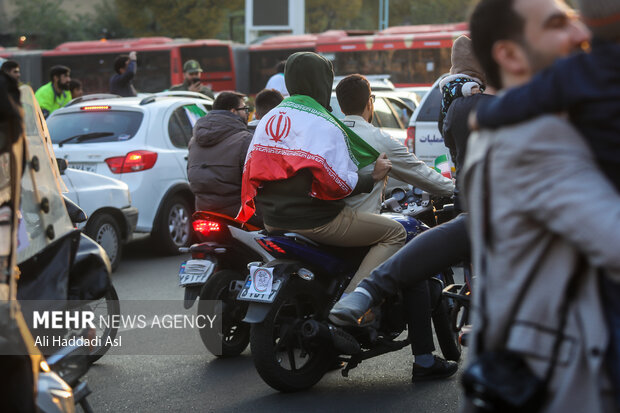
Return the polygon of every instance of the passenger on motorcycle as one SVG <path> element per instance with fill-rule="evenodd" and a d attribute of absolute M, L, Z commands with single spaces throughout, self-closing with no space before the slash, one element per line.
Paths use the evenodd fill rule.
<path fill-rule="evenodd" d="M 356 74 L 345 77 L 336 88 L 336 95 L 342 111 L 346 115 L 343 122 L 376 149 L 387 154 L 392 162 L 392 168 L 389 175 L 423 190 L 440 195 L 452 195 L 454 188 L 453 182 L 428 166 L 407 150 L 405 146 L 371 124 L 374 110 L 374 100 L 368 80 L 361 75 Z M 417 380 L 447 377 L 455 373 L 458 367 L 455 362 L 449 362 L 439 357 L 435 358 L 432 353 L 435 349 L 431 324 L 432 309 L 428 282 L 424 280 L 407 288 L 403 295 L 407 309 L 406 313 L 409 329 L 409 336 L 415 361 L 418 365 L 430 367 L 418 373 Z M 379 212 L 384 187 L 383 183 L 377 183 L 370 194 L 360 194 L 346 199 L 347 204 L 353 209 L 374 212 Z M 336 318 L 331 319 L 337 324 L 347 324 Z M 358 288 L 357 293 L 365 293 L 366 289 Z M 351 282 L 350 289 L 355 288 L 355 284 Z"/>
<path fill-rule="evenodd" d="M 301 52 L 291 55 L 286 63 L 285 76 L 286 85 L 291 96 L 264 116 L 258 126 L 250 146 L 244 169 L 242 189 L 242 208 L 237 218 L 246 221 L 255 211 L 254 198 L 263 217 L 268 231 L 283 229 L 296 232 L 317 242 L 329 245 L 357 247 L 372 246 L 359 267 L 355 277 L 361 279 L 369 275 L 371 270 L 395 253 L 405 242 L 406 232 L 400 224 L 390 219 L 374 214 L 355 211 L 345 205 L 344 198 L 352 194 L 370 191 L 375 182 L 383 180 L 392 165 L 384 154 L 377 159 L 377 152 L 328 112 L 334 74 L 331 62 L 316 53 Z M 372 174 L 358 172 L 358 165 L 364 166 L 376 161 Z"/>
<path fill-rule="evenodd" d="M 196 122 L 193 131 L 193 135 L 188 146 L 188 178 L 190 187 L 196 198 L 195 204 L 196 210 L 217 212 L 234 217 L 238 211 L 241 203 L 240 195 L 242 171 L 248 147 L 252 138 L 252 132 L 248 130 L 247 123 L 248 112 L 245 103 L 245 96 L 235 92 L 221 92 L 213 103 L 213 110 Z M 258 226 L 262 226 L 261 218 L 253 216 L 250 223 Z"/>
<path fill-rule="evenodd" d="M 470 254 L 470 243 L 466 226 L 466 214 L 462 213 L 452 220 L 424 232 L 412 240 L 396 254 L 372 272 L 371 276 L 360 283 L 353 293 L 341 299 L 331 311 L 329 317 L 332 322 L 342 325 L 354 325 L 371 308 L 385 298 L 395 294 L 399 291 L 411 288 L 426 280 L 450 266 L 469 260 Z M 490 95 L 480 93 L 467 97 L 456 98 L 449 107 L 443 126 L 444 141 L 454 146 L 450 147 L 451 153 L 461 154 L 453 159 L 457 172 L 460 171 L 460 160 L 464 158 L 469 134 L 468 115 L 479 101 L 492 98 Z M 413 369 L 412 380 L 445 377 L 444 369 L 440 368 L 442 364 L 426 358 L 417 357 Z M 452 66 L 462 65 L 457 56 L 473 56 L 470 42 L 459 42 L 455 47 L 468 47 L 469 50 L 452 51 Z M 455 191 L 455 209 L 459 208 L 458 191 Z M 483 74 L 476 61 L 477 72 Z"/>

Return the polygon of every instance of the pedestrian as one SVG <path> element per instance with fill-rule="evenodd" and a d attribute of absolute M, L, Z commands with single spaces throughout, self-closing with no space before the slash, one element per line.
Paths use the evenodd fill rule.
<path fill-rule="evenodd" d="M 581 135 L 564 117 L 544 115 L 507 127 L 475 133 L 470 138 L 463 172 L 465 201 L 470 214 L 469 224 L 473 247 L 473 263 L 478 275 L 474 290 L 473 335 L 470 364 L 463 376 L 467 396 L 463 406 L 465 411 L 479 411 L 479 406 L 495 405 L 495 411 L 507 411 L 507 406 L 513 406 L 512 411 L 566 412 L 617 412 L 605 359 L 609 333 L 601 303 L 599 270 L 620 281 L 620 232 L 613 229 L 620 228 L 620 196 L 598 167 L 591 151 Z M 589 39 L 588 31 L 562 0 L 481 0 L 472 14 L 470 25 L 473 48 L 491 86 L 500 89 L 516 88 L 558 58 L 576 51 Z M 519 392 L 525 388 L 532 392 Z"/>
<path fill-rule="evenodd" d="M 193 135 L 188 146 L 188 179 L 196 200 L 196 210 L 217 212 L 232 217 L 236 216 L 241 205 L 241 182 L 244 164 L 248 147 L 252 138 L 252 134 L 247 127 L 248 108 L 245 104 L 245 96 L 239 93 L 226 91 L 220 93 L 213 103 L 213 108 L 208 114 L 197 121 L 193 130 Z M 255 219 L 250 222 L 262 226 L 260 220 Z"/>
<path fill-rule="evenodd" d="M 83 96 L 83 90 L 81 81 L 72 78 L 69 84 L 69 88 L 71 95 L 73 99 L 78 98 Z"/>
<path fill-rule="evenodd" d="M 67 66 L 57 65 L 50 68 L 50 81 L 38 89 L 35 94 L 37 100 L 45 118 L 46 118 L 54 111 L 64 106 L 71 101 L 72 97 L 69 88 L 69 83 L 71 79 L 70 74 L 70 70 Z"/>
<path fill-rule="evenodd" d="M 255 110 L 254 116 L 253 120 L 248 123 L 248 128 L 254 130 L 260 121 L 264 116 L 268 112 L 280 104 L 284 98 L 280 92 L 274 89 L 264 89 L 257 94 L 254 102 Z"/>
<path fill-rule="evenodd" d="M 454 41 L 451 54 L 451 65 L 450 74 L 441 80 L 439 86 L 442 93 L 441 109 L 438 124 L 439 131 L 443 132 L 443 123 L 448 110 L 453 100 L 459 97 L 467 97 L 475 94 L 484 92 L 485 88 L 485 79 L 478 63 L 473 55 L 471 45 L 471 40 L 465 35 L 459 37 Z"/>
<path fill-rule="evenodd" d="M 264 89 L 273 89 L 277 90 L 285 97 L 289 96 L 289 92 L 288 92 L 285 80 L 284 73 L 285 69 L 286 61 L 281 61 L 276 65 L 275 69 L 276 73 L 270 77 Z"/>
<path fill-rule="evenodd" d="M 620 187 L 620 101 L 620 21 L 620 2 L 600 0 L 580 0 L 579 5 L 580 12 L 593 35 L 591 53 L 582 52 L 556 62 L 550 67 L 538 74 L 527 84 L 514 88 L 495 101 L 480 107 L 477 114 L 478 124 L 483 127 L 493 127 L 520 122 L 545 113 L 568 111 L 571 121 L 584 136 L 589 144 L 600 167 L 618 191 Z M 610 325 L 611 336 L 610 357 L 618 404 L 620 407 L 620 285 L 606 277 L 601 280 L 606 312 Z"/>
<path fill-rule="evenodd" d="M 137 71 L 137 55 L 134 50 L 127 55 L 121 55 L 116 58 L 114 64 L 114 69 L 116 73 L 110 78 L 109 87 L 110 93 L 125 97 L 137 96 L 136 90 L 133 84 L 133 81 Z"/>
<path fill-rule="evenodd" d="M 194 60 L 189 60 L 184 63 L 183 68 L 184 79 L 183 83 L 170 87 L 169 91 L 189 91 L 201 93 L 211 98 L 214 98 L 214 94 L 210 87 L 202 84 L 200 78 L 203 71 L 198 61 Z"/>
<path fill-rule="evenodd" d="M 20 84 L 20 80 L 21 74 L 19 63 L 13 60 L 7 60 L 2 63 L 0 70 L 1 71 L 5 73 L 11 77 L 19 84 Z"/>

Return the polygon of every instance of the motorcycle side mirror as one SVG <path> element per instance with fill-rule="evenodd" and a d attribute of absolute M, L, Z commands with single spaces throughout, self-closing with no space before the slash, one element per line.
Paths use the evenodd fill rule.
<path fill-rule="evenodd" d="M 66 196 L 63 193 L 63 198 L 67 211 L 72 223 L 75 224 L 81 223 L 86 221 L 87 217 L 83 210 L 76 204 Z"/>
<path fill-rule="evenodd" d="M 66 160 L 61 158 L 56 158 L 56 160 L 58 167 L 60 175 L 63 175 L 65 171 L 68 167 L 68 164 Z"/>
<path fill-rule="evenodd" d="M 391 198 L 395 199 L 397 201 L 402 201 L 405 197 L 406 193 L 403 189 L 399 188 L 395 188 L 392 192 L 391 194 Z"/>

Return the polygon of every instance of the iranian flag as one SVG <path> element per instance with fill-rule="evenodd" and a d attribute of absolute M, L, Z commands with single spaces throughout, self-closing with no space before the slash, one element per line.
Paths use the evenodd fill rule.
<path fill-rule="evenodd" d="M 450 163 L 448 158 L 445 154 L 435 158 L 434 165 L 434 169 L 438 172 L 444 176 L 448 178 L 452 178 L 452 175 Z"/>
<path fill-rule="evenodd" d="M 339 200 L 350 194 L 357 183 L 357 171 L 375 161 L 379 153 L 309 96 L 297 95 L 287 98 L 278 106 L 266 114 L 258 124 L 248 151 L 243 172 L 241 196 L 242 206 L 237 218 L 246 222 L 255 212 L 254 198 L 259 187 L 265 182 L 287 179 L 295 175 L 300 169 L 309 169 L 314 176 L 310 196 L 325 200 Z"/>

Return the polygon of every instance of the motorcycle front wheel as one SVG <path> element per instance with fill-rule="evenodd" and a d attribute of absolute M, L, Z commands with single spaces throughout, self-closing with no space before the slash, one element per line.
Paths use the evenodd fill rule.
<path fill-rule="evenodd" d="M 295 278 L 289 280 L 272 304 L 271 308 L 263 323 L 252 325 L 250 343 L 254 364 L 261 378 L 271 387 L 282 392 L 293 392 L 308 389 L 318 382 L 328 370 L 334 359 L 332 351 L 328 346 L 308 343 L 303 340 L 301 329 L 302 324 L 308 319 L 316 318 L 325 305 L 325 296 L 316 284 Z"/>
<path fill-rule="evenodd" d="M 116 291 L 111 283 L 108 290 L 104 297 L 88 305 L 95 315 L 97 320 L 101 316 L 112 320 L 114 316 L 120 315 L 120 306 L 118 296 Z M 88 356 L 89 361 L 91 364 L 98 360 L 110 349 L 111 345 L 110 343 L 113 342 L 117 335 L 118 329 L 112 322 L 110 325 L 104 328 L 99 328 L 94 331 L 94 334 L 99 337 L 101 345 L 96 347 L 92 348 Z"/>
<path fill-rule="evenodd" d="M 218 300 L 216 304 L 216 312 L 221 309 L 222 319 L 222 330 L 218 340 L 214 340 L 212 332 L 207 328 L 198 330 L 204 345 L 210 353 L 219 357 L 231 357 L 239 355 L 247 348 L 250 338 L 250 324 L 243 322 L 248 306 L 247 302 L 237 300 L 237 291 L 231 291 L 229 287 L 232 281 L 245 281 L 245 276 L 231 270 L 220 270 L 211 276 L 203 286 L 199 297 L 198 314 L 212 314 L 212 305 L 208 305 L 207 301 Z"/>

